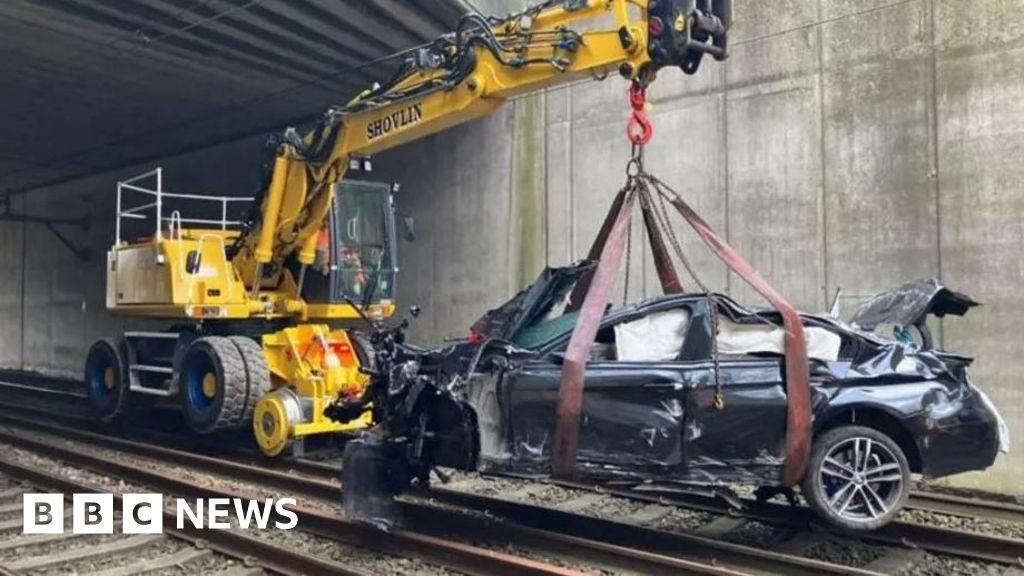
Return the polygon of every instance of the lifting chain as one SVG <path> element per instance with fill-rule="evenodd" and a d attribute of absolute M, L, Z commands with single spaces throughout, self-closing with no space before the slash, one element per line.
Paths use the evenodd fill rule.
<path fill-rule="evenodd" d="M 627 136 L 632 145 L 631 157 L 626 166 L 627 184 L 627 194 L 637 194 L 642 208 L 650 210 L 655 216 L 659 226 L 668 238 L 675 254 L 700 289 L 706 294 L 708 310 L 712 330 L 711 347 L 715 393 L 713 404 L 716 410 L 724 409 L 725 401 L 721 378 L 718 338 L 720 327 L 719 311 L 713 294 L 700 278 L 694 266 L 684 252 L 671 224 L 665 198 L 679 194 L 644 169 L 644 147 L 653 137 L 653 126 L 647 116 L 646 89 L 638 82 L 634 82 L 630 90 L 630 104 L 633 110 L 627 124 Z M 627 238 L 624 301 L 628 295 L 631 242 L 631 230 Z M 652 187 L 658 198 L 657 210 L 653 201 Z"/>
<path fill-rule="evenodd" d="M 655 211 L 661 227 L 667 235 L 675 253 L 697 285 L 706 295 L 712 330 L 711 346 L 715 391 L 714 406 L 717 411 L 725 408 L 725 400 L 721 381 L 720 362 L 720 356 L 718 348 L 718 339 L 720 328 L 720 324 L 718 308 L 713 294 L 700 278 L 697 273 L 695 268 L 686 256 L 670 223 L 668 210 L 666 205 L 665 194 L 661 188 L 664 184 L 648 175 L 658 194 L 658 210 Z M 674 190 L 669 192 L 675 194 Z"/>

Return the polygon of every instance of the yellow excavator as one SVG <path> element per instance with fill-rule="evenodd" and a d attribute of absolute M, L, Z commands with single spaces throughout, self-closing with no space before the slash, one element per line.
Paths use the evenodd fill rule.
<path fill-rule="evenodd" d="M 514 97 L 575 81 L 618 74 L 638 88 L 648 86 L 662 67 L 677 67 L 692 75 L 706 54 L 720 61 L 726 57 L 726 35 L 731 19 L 731 0 L 547 0 L 499 19 L 471 13 L 461 18 L 454 32 L 394 56 L 399 64 L 391 79 L 330 110 L 304 137 L 291 128 L 272 140 L 264 184 L 254 199 L 167 193 L 159 169 L 118 184 L 117 238 L 107 257 L 107 308 L 116 315 L 179 320 L 170 330 L 125 332 L 121 337 L 96 341 L 87 354 L 85 374 L 91 404 L 100 419 L 110 423 L 154 404 L 179 408 L 189 429 L 199 434 L 252 427 L 261 452 L 271 456 L 299 450 L 310 435 L 352 432 L 370 425 L 370 412 L 343 425 L 324 417 L 324 409 L 359 396 L 367 384 L 368 351 L 350 331 L 332 327 L 361 317 L 381 319 L 394 313 L 395 219 L 391 185 L 342 180 L 349 167 L 361 167 L 372 155 L 490 113 Z M 153 217 L 149 235 L 122 241 L 130 228 Z M 231 208 L 244 200 L 251 207 L 237 223 L 227 220 Z M 144 203 L 126 208 L 127 197 L 142 195 Z"/>

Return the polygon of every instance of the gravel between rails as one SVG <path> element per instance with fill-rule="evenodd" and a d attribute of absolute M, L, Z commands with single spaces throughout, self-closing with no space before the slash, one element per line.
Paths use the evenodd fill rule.
<path fill-rule="evenodd" d="M 916 490 L 923 492 L 929 492 L 971 498 L 1015 504 L 1020 505 L 1024 505 L 1024 494 L 1006 494 L 998 493 L 977 489 L 948 486 L 937 481 L 928 481 L 922 480 L 917 482 Z"/>
<path fill-rule="evenodd" d="M 977 518 L 969 518 L 917 510 L 909 510 L 905 509 L 899 514 L 899 519 L 922 524 L 926 524 L 948 528 L 1002 536 L 1010 538 L 1024 539 L 1024 523 L 1011 522 L 991 519 Z"/>
<path fill-rule="evenodd" d="M 916 563 L 910 568 L 898 573 L 898 576 L 1002 576 L 1007 573 L 1007 566 L 989 564 L 943 555 L 927 554 L 922 561 Z"/>
<path fill-rule="evenodd" d="M 253 530 L 251 535 L 290 547 L 298 546 L 315 554 L 357 566 L 371 572 L 400 575 L 427 574 L 455 574 L 451 570 L 428 564 L 418 560 L 382 555 L 378 553 L 343 545 L 331 540 L 296 530 L 287 531 L 275 530 Z M 61 444 L 67 447 L 88 446 L 89 450 L 110 459 L 144 468 L 159 473 L 174 472 L 177 477 L 227 491 L 235 491 L 260 498 L 274 498 L 282 495 L 267 487 L 216 474 L 178 466 L 171 468 L 161 461 L 109 449 L 96 447 L 54 435 L 33 431 L 37 439 Z M 499 545 L 478 541 L 467 542 L 480 547 L 514 554 L 548 563 L 596 574 L 601 573 L 596 567 L 584 565 L 577 561 L 569 561 L 543 553 L 528 550 L 510 543 Z M 340 513 L 340 490 L 336 500 L 303 497 L 299 505 L 331 513 Z M 474 511 L 458 510 L 473 515 Z M 580 491 L 581 496 L 587 492 Z"/>
<path fill-rule="evenodd" d="M 589 491 L 562 488 L 539 480 L 484 476 L 464 473 L 453 473 L 446 488 L 543 506 L 554 507 L 581 497 Z M 800 553 L 806 557 L 858 568 L 862 568 L 892 551 L 893 547 L 829 534 Z M 1007 570 L 1005 565 L 967 560 L 948 555 L 928 553 L 925 560 L 906 569 L 898 576 L 936 576 L 1001 575 Z M 1006 522 L 975 520 L 920 511 L 904 511 L 911 516 L 904 519 L 927 524 L 935 524 L 936 515 L 940 525 L 1014 537 L 1024 537 L 1024 526 Z M 773 549 L 794 536 L 793 530 L 753 521 L 749 521 L 719 537 L 723 540 L 764 549 Z M 640 522 L 642 526 L 667 531 L 691 533 L 722 515 L 673 507 L 671 512 L 651 522 Z M 635 501 L 605 494 L 596 502 L 579 510 L 582 514 L 621 521 L 637 508 Z M 741 486 L 736 492 L 745 497 L 752 497 L 753 489 Z"/>
<path fill-rule="evenodd" d="M 738 544 L 765 549 L 770 549 L 789 538 L 792 532 L 790 529 L 754 521 L 748 521 L 738 528 L 730 531 L 720 537 L 723 539 Z M 819 558 L 833 563 L 833 558 Z"/>
<path fill-rule="evenodd" d="M 645 503 L 626 499 L 606 497 L 602 497 L 598 501 L 583 509 L 581 513 L 605 519 L 616 520 L 627 517 L 635 513 L 648 505 Z"/>
<path fill-rule="evenodd" d="M 449 471 L 452 482 L 445 487 L 472 493 L 557 508 L 563 504 L 594 493 L 584 490 L 566 489 L 540 481 L 482 476 L 471 473 Z M 830 536 L 803 551 L 803 556 L 861 568 L 885 554 L 889 548 L 885 546 L 837 536 Z M 1024 537 L 1024 527 L 1018 523 L 968 519 L 917 510 L 903 512 L 905 520 L 1018 538 Z M 929 576 L 933 574 L 1003 574 L 1005 566 L 969 561 L 940 554 L 929 554 L 926 561 L 918 563 L 903 572 L 899 576 Z M 739 528 L 725 535 L 721 539 L 770 549 L 786 540 L 793 532 L 754 522 L 748 522 Z M 691 532 L 721 516 L 674 507 L 668 514 L 640 524 L 651 528 L 681 532 Z M 603 494 L 595 501 L 573 511 L 602 518 L 621 520 L 644 506 L 633 500 Z M 501 550 L 558 564 L 556 559 L 533 555 L 527 550 L 519 550 L 511 543 L 505 548 L 474 542 L 479 546 Z M 925 485 L 924 489 L 975 497 L 988 497 L 985 493 Z M 210 477 L 222 485 L 236 486 L 241 483 L 201 473 L 189 472 L 195 480 L 204 481 Z M 162 463 L 148 463 L 145 459 L 109 451 L 128 461 L 148 468 Z M 742 497 L 752 497 L 753 487 L 740 486 L 733 488 Z M 325 502 L 324 506 L 336 511 L 337 502 Z M 316 508 L 319 504 L 304 500 L 301 504 Z M 419 571 L 396 571 L 395 574 L 415 574 Z M 247 493 L 256 493 L 260 487 L 247 488 Z M 1000 500 L 1015 501 L 1011 496 Z M 577 569 L 587 569 L 574 564 Z"/>
<path fill-rule="evenodd" d="M 238 492 L 264 498 L 273 498 L 281 495 L 261 485 L 238 480 L 234 478 L 183 467 L 175 467 L 174 472 L 179 478 L 220 489 Z M 499 546 L 489 542 L 457 539 L 464 542 L 483 548 L 510 553 L 547 563 L 595 574 L 601 573 L 599 568 L 580 563 L 506 543 Z M 111 449 L 89 446 L 90 450 L 107 458 L 141 467 L 159 473 L 169 472 L 167 464 L 154 458 L 143 457 Z M 389 556 L 390 562 L 386 567 L 387 574 L 448 574 L 452 571 L 416 560 Z M 348 563 L 353 563 L 375 573 L 381 571 L 381 557 L 377 553 L 351 547 L 343 559 Z M 338 497 L 330 500 L 305 497 L 297 504 L 322 511 L 340 514 L 340 487 Z M 312 547 L 319 549 L 340 546 L 336 542 L 302 532 L 302 536 L 313 540 L 300 542 L 304 549 Z M 37 431 L 32 431 L 36 438 L 68 446 L 87 445 L 58 435 Z M 300 538 L 293 531 L 265 530 L 257 531 L 255 535 L 261 538 Z M 556 487 L 537 484 L 536 489 L 543 493 L 555 491 Z M 455 509 L 461 513 L 475 515 L 476 511 L 461 509 Z M 280 540 L 283 546 L 296 544 L 286 540 Z M 579 496 L 588 495 L 588 491 L 577 491 Z"/>
<path fill-rule="evenodd" d="M 82 559 L 58 565 L 18 572 L 27 576 L 72 576 L 127 565 L 144 557 L 154 559 L 160 556 L 190 548 L 193 544 L 168 538 L 122 555 Z M 10 563 L 27 558 L 35 558 L 97 546 L 128 538 L 120 533 L 110 534 L 82 535 L 60 540 L 20 546 L 0 551 L 0 564 Z M 212 554 L 158 570 L 147 572 L 147 576 L 185 576 L 197 574 L 216 574 L 230 569 L 240 564 L 239 560 L 216 554 Z M 41 491 L 30 485 L 5 479 L 0 485 L 3 490 L 15 488 L 22 489 L 25 493 Z M 22 537 L 21 532 L 16 530 L 0 535 L 0 543 Z M 21 462 L 29 459 L 27 454 L 15 454 Z M 120 525 L 120 515 L 114 518 L 115 527 Z M 5 499 L 5 503 L 17 501 L 19 497 Z M 253 568 L 253 574 L 266 573 Z"/>
<path fill-rule="evenodd" d="M 473 544 L 482 548 L 499 552 L 511 554 L 559 566 L 573 569 L 588 574 L 596 576 L 601 575 L 611 575 L 615 573 L 592 567 L 582 566 L 577 563 L 567 561 L 563 559 L 536 552 L 525 547 L 519 546 L 510 541 L 499 546 L 489 542 L 473 542 Z"/>
<path fill-rule="evenodd" d="M 644 524 L 652 529 L 664 530 L 674 532 L 690 532 L 710 522 L 716 518 L 716 515 L 705 512 L 688 510 L 683 508 L 674 508 L 667 515 L 653 522 Z"/>
<path fill-rule="evenodd" d="M 826 537 L 803 551 L 803 555 L 815 559 L 824 560 L 858 568 L 862 568 L 874 561 L 886 555 L 889 551 L 890 547 L 868 545 L 858 541 L 831 537 Z"/>
<path fill-rule="evenodd" d="M 130 492 L 143 493 L 152 491 L 143 486 L 129 483 L 69 466 L 62 463 L 19 448 L 0 444 L 6 457 L 19 463 L 55 473 L 74 481 L 82 483 L 107 492 L 120 493 Z M 191 544 L 166 537 L 166 540 L 129 554 L 84 560 L 27 572 L 26 576 L 68 576 L 88 573 L 129 563 L 144 557 L 154 558 L 162 553 L 167 553 L 188 548 Z M 215 574 L 219 571 L 226 570 L 238 564 L 238 560 L 215 553 L 210 556 L 146 574 L 149 576 L 188 576 L 198 574 Z M 118 539 L 125 537 L 117 531 L 121 521 L 115 518 L 115 535 L 90 535 L 77 537 L 53 546 L 53 552 L 64 551 Z M 26 555 L 37 556 L 34 547 L 16 548 L 13 558 L 0 555 L 0 562 L 20 558 Z M 174 498 L 165 496 L 165 506 L 173 509 Z M 39 489 L 23 484 L 17 484 L 27 492 Z M 20 532 L 0 536 L 0 538 L 13 538 L 20 536 Z"/>
<path fill-rule="evenodd" d="M 105 535 L 87 535 L 65 540 L 18 547 L 6 550 L 0 552 L 0 564 L 13 561 L 26 556 L 35 557 L 48 555 L 54 553 L 89 547 L 124 538 L 121 534 Z M 9 535 L 13 538 L 21 535 L 17 533 Z M 0 542 L 8 539 L 4 538 Z"/>
<path fill-rule="evenodd" d="M 142 548 L 125 554 L 109 555 L 75 561 L 54 566 L 24 572 L 25 576 L 74 576 L 128 565 L 143 557 L 154 558 L 179 551 L 188 547 L 186 543 L 166 538 Z"/>

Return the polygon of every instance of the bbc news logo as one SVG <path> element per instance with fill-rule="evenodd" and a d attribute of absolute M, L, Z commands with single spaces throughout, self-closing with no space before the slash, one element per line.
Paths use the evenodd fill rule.
<path fill-rule="evenodd" d="M 192 527 L 200 529 L 232 529 L 231 517 L 241 529 L 273 527 L 284 531 L 296 528 L 298 521 L 297 514 L 286 507 L 297 504 L 294 498 L 255 500 L 220 498 L 189 500 L 178 498 L 175 502 L 176 529 Z M 115 530 L 116 507 L 113 494 L 97 493 L 77 493 L 72 495 L 71 532 L 77 534 L 112 534 Z M 120 532 L 126 534 L 161 534 L 164 529 L 164 496 L 160 494 L 133 493 L 122 495 L 121 502 Z M 65 495 L 58 493 L 28 493 L 23 495 L 23 534 L 61 534 L 65 532 Z"/>

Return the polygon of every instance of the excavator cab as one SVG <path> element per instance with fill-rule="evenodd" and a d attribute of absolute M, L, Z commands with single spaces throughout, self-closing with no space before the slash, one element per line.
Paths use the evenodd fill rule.
<path fill-rule="evenodd" d="M 350 180 L 344 180 L 338 184 L 335 191 L 331 216 L 320 233 L 315 260 L 307 274 L 302 296 L 307 302 L 344 304 L 350 301 L 363 307 L 375 304 L 389 304 L 395 296 L 395 281 L 397 272 L 395 211 L 393 198 L 394 186 L 387 183 Z"/>

